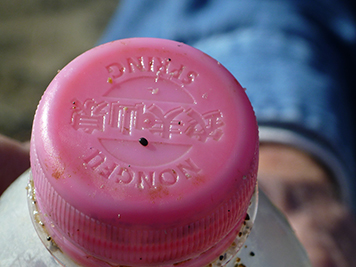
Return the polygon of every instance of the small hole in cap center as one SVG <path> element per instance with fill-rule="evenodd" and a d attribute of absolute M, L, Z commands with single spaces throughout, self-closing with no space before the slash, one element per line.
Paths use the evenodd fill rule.
<path fill-rule="evenodd" d="M 142 137 L 139 139 L 139 143 L 144 146 L 147 146 L 148 144 L 148 140 L 146 138 Z"/>

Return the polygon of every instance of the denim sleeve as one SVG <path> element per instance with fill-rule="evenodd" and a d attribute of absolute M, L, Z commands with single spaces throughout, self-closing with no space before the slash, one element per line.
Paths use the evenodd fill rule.
<path fill-rule="evenodd" d="M 199 1 L 187 0 L 155 0 L 135 0 L 125 1 L 121 0 L 119 7 L 101 40 L 105 42 L 116 39 L 132 37 L 154 37 L 171 39 L 184 42 L 200 49 L 220 61 L 239 81 L 246 89 L 256 113 L 260 129 L 260 141 L 278 142 L 296 146 L 310 153 L 328 167 L 339 184 L 344 200 L 354 208 L 356 207 L 355 181 L 354 132 L 355 94 L 353 89 L 355 72 L 356 28 L 352 10 L 346 1 L 318 0 L 241 0 L 237 1 L 203 0 Z"/>

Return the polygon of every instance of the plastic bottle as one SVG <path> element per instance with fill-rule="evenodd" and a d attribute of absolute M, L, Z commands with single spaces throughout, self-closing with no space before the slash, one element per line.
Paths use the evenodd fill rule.
<path fill-rule="evenodd" d="M 225 266 L 310 266 L 304 251 L 285 220 L 261 193 L 260 212 L 254 225 L 257 209 L 258 130 L 253 110 L 243 88 L 221 64 L 202 52 L 186 45 L 168 40 L 148 38 L 136 38 L 116 41 L 92 49 L 78 57 L 61 70 L 48 87 L 41 100 L 36 113 L 31 141 L 31 170 L 18 179 L 2 196 L 0 204 L 1 245 L 0 266 L 55 266 L 59 264 L 66 266 L 180 266 L 184 267 Z M 26 183 L 27 189 L 28 215 L 25 210 L 25 197 L 18 198 Z"/>

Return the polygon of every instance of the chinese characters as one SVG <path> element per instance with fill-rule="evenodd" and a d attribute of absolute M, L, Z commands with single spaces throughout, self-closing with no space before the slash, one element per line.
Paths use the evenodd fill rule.
<path fill-rule="evenodd" d="M 153 134 L 165 139 L 168 139 L 175 135 L 179 135 L 183 134 L 191 138 L 195 138 L 200 141 L 204 142 L 210 138 L 216 141 L 220 140 L 223 134 L 222 126 L 224 126 L 223 115 L 218 109 L 201 114 L 193 108 L 185 108 L 181 106 L 177 106 L 165 111 L 156 104 L 147 105 L 142 102 L 128 105 L 121 101 L 108 102 L 104 101 L 98 102 L 92 99 L 88 99 L 82 103 L 78 100 L 73 101 L 73 111 L 71 119 L 72 127 L 76 130 L 81 130 L 89 134 L 95 131 L 104 132 L 107 127 L 118 130 L 122 135 L 130 135 L 137 130 L 148 130 Z"/>

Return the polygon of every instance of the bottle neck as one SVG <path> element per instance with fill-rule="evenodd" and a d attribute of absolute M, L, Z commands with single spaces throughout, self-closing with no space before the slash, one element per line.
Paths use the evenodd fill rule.
<path fill-rule="evenodd" d="M 241 226 L 232 230 L 234 234 L 229 234 L 225 242 L 219 243 L 219 247 L 214 247 L 211 249 L 211 253 L 207 252 L 204 253 L 196 259 L 200 262 L 205 261 L 209 264 L 205 266 L 214 267 L 220 267 L 224 266 L 229 267 L 233 267 L 238 259 L 237 254 L 245 242 L 250 233 L 257 214 L 258 196 L 258 187 L 256 183 L 256 187 L 250 202 L 245 219 Z M 27 188 L 28 197 L 27 200 L 32 222 L 39 237 L 46 248 L 56 260 L 64 266 L 68 266 L 75 267 L 80 266 L 60 249 L 47 231 L 47 227 L 54 227 L 44 222 L 43 216 L 38 208 L 36 198 L 33 180 L 31 174 L 30 177 Z M 88 266 L 95 266 L 99 264 L 108 264 L 92 257 L 86 260 L 88 261 Z M 177 263 L 182 267 L 196 266 L 195 259 L 193 259 L 182 263 Z M 214 257 L 217 251 L 219 252 L 217 257 Z M 172 267 L 178 265 L 172 263 Z"/>

